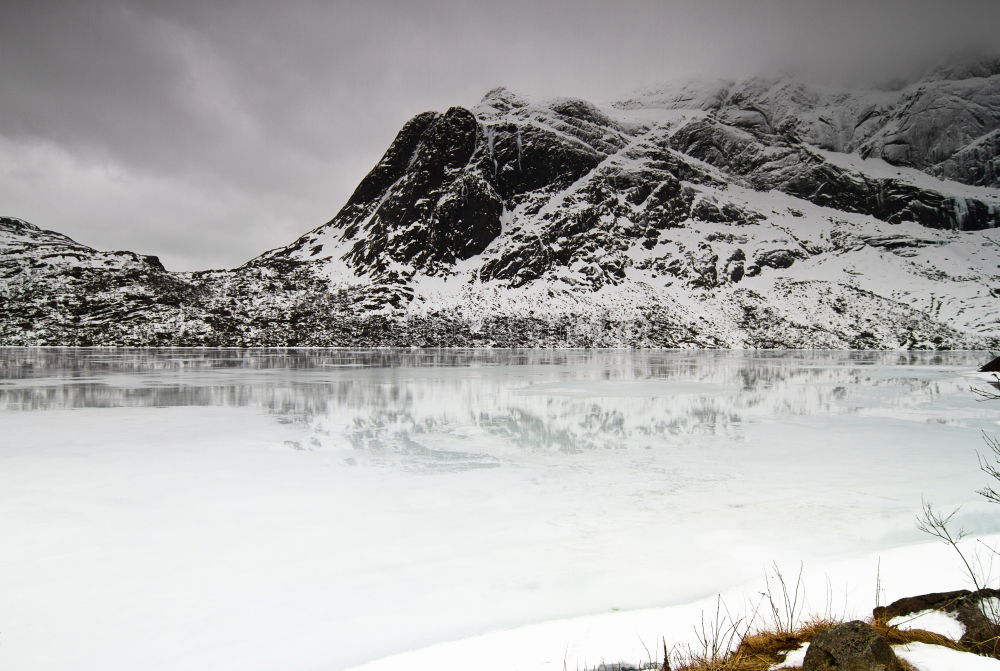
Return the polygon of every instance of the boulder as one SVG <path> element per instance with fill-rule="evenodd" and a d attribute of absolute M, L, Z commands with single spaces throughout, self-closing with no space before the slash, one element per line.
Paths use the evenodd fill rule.
<path fill-rule="evenodd" d="M 966 590 L 927 594 L 898 600 L 887 606 L 874 609 L 873 615 L 876 619 L 889 620 L 896 617 L 909 615 L 927 610 L 937 610 L 953 614 L 965 629 L 965 633 L 958 642 L 964 646 L 981 654 L 1000 658 L 1000 589 L 983 589 L 973 592 Z"/>
<path fill-rule="evenodd" d="M 980 372 L 1000 372 L 1000 356 L 997 356 L 989 362 L 984 365 L 980 370 Z"/>
<path fill-rule="evenodd" d="M 768 267 L 776 269 L 785 269 L 791 267 L 797 259 L 803 256 L 801 252 L 785 249 L 777 249 L 761 253 L 756 258 L 756 264 L 760 267 Z"/>
<path fill-rule="evenodd" d="M 887 641 L 870 626 L 860 621 L 850 621 L 822 632 L 812 641 L 806 653 L 802 667 L 803 671 L 902 671 L 903 668 Z"/>

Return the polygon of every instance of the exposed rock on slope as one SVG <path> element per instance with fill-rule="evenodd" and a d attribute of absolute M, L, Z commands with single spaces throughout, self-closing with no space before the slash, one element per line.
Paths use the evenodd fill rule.
<path fill-rule="evenodd" d="M 1000 186 L 996 133 L 1000 125 L 1000 57 L 963 61 L 937 68 L 918 81 L 896 90 L 832 90 L 786 79 L 753 78 L 741 81 L 685 82 L 651 88 L 619 105 L 632 108 L 656 106 L 668 109 L 698 109 L 712 113 L 724 124 L 761 133 L 789 136 L 824 149 L 883 159 L 893 164 L 916 167 L 942 177 L 977 185 Z"/>
<path fill-rule="evenodd" d="M 155 343 L 170 337 L 175 326 L 203 320 L 205 312 L 196 306 L 200 301 L 199 290 L 179 274 L 166 272 L 157 257 L 140 255 L 125 251 L 101 252 L 80 244 L 61 234 L 44 230 L 18 219 L 0 218 L 0 341 L 4 344 L 78 344 L 83 333 L 84 343 L 91 339 L 134 344 Z"/>
<path fill-rule="evenodd" d="M 996 133 L 1000 131 L 1000 73 L 988 62 L 977 67 L 937 71 L 909 87 L 893 91 L 829 92 L 788 81 L 753 80 L 654 89 L 604 109 L 574 98 L 532 103 L 503 88 L 491 91 L 477 107 L 414 116 L 335 218 L 285 247 L 268 252 L 233 270 L 175 275 L 136 255 L 111 268 L 100 253 L 16 220 L 0 221 L 0 268 L 5 268 L 0 343 L 80 343 L 286 345 L 516 345 L 776 347 L 990 347 L 1000 339 L 1000 238 L 1000 189 L 995 188 Z M 113 319 L 87 303 L 67 311 L 51 301 L 94 295 L 120 306 Z M 80 257 L 34 266 L 61 249 Z"/>

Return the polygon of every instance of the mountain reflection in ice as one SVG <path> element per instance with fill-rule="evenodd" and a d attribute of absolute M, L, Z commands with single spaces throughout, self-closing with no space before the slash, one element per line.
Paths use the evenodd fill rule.
<path fill-rule="evenodd" d="M 645 449 L 742 441 L 744 424 L 797 416 L 865 414 L 947 423 L 981 415 L 968 401 L 968 379 L 954 373 L 972 371 L 985 359 L 982 353 L 860 352 L 616 351 L 552 350 L 136 350 L 0 349 L 0 410 L 40 410 L 78 408 L 202 406 L 257 407 L 301 428 L 301 438 L 287 443 L 289 449 L 340 450 L 347 464 L 398 464 L 418 470 L 456 470 L 499 466 L 511 456 L 528 451 L 573 454 L 596 450 Z"/>

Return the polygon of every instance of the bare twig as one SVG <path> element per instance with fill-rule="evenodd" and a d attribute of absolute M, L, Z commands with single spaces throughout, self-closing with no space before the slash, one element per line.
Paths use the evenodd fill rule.
<path fill-rule="evenodd" d="M 881 597 L 883 592 L 881 584 L 881 576 L 880 569 L 881 559 L 879 555 L 877 566 L 876 574 L 875 593 L 875 604 L 876 608 L 881 607 Z"/>
<path fill-rule="evenodd" d="M 987 474 L 995 481 L 1000 482 L 1000 440 L 994 435 L 989 434 L 984 431 L 983 436 L 984 441 L 992 454 L 989 461 L 982 453 L 977 453 L 979 461 L 980 470 Z M 978 493 L 987 499 L 995 503 L 1000 503 L 1000 493 L 993 486 L 988 486 L 978 491 Z"/>
<path fill-rule="evenodd" d="M 930 503 L 922 501 L 922 512 L 917 519 L 917 528 L 921 531 L 941 540 L 955 551 L 963 563 L 966 573 L 978 591 L 984 588 L 980 572 L 974 569 L 966 555 L 959 546 L 959 542 L 966 537 L 967 533 L 964 528 L 959 528 L 953 532 L 949 527 L 955 515 L 959 512 L 960 508 L 956 508 L 946 515 L 936 511 Z"/>
<path fill-rule="evenodd" d="M 648 664 L 647 668 L 651 669 L 655 667 L 655 662 L 651 653 L 649 649 L 646 645 L 641 636 L 637 635 L 637 637 L 639 640 L 646 653 Z"/>
<path fill-rule="evenodd" d="M 793 590 L 790 588 L 777 564 L 773 564 L 774 574 L 765 574 L 766 591 L 760 594 L 766 599 L 771 615 L 773 627 L 780 633 L 790 633 L 796 628 L 799 622 L 804 604 L 802 597 L 802 586 L 803 566 L 801 562 Z M 772 584 L 772 580 L 778 584 L 776 586 Z M 776 592 L 780 588 L 780 595 Z"/>

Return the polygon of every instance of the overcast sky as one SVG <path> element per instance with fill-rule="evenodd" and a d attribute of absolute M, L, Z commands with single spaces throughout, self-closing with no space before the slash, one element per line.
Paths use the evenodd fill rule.
<path fill-rule="evenodd" d="M 797 67 L 813 78 L 879 76 L 917 67 L 954 49 L 996 46 L 1000 1 L 846 0 L 823 2 L 807 0 L 655 1 L 433 0 L 295 2 L 0 0 L 0 215 L 16 216 L 99 249 L 125 249 L 159 256 L 170 270 L 188 270 L 235 266 L 269 248 L 282 245 L 333 217 L 406 120 L 420 111 L 474 104 L 490 89 L 500 84 L 534 97 L 577 96 L 609 101 L 647 84 L 688 75 L 738 75 Z"/>

